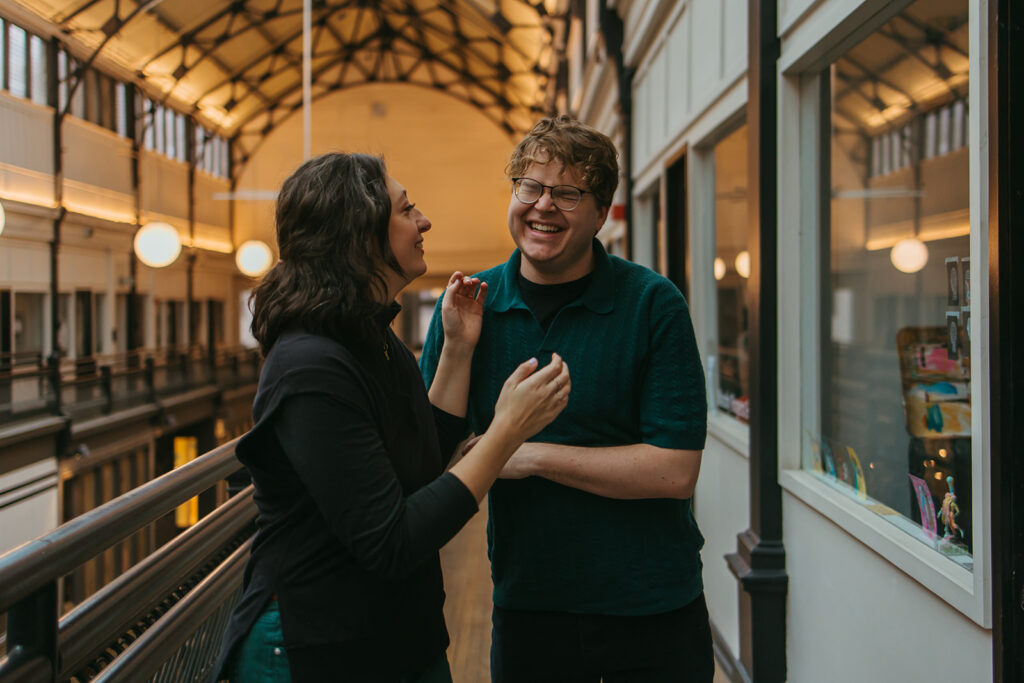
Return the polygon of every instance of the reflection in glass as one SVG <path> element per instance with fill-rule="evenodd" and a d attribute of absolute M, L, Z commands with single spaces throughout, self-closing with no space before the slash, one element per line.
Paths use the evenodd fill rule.
<path fill-rule="evenodd" d="M 908 533 L 964 567 L 972 570 L 970 386 L 969 302 L 968 49 L 967 1 L 917 0 L 831 66 L 831 200 L 828 265 L 824 296 L 821 433 L 808 432 L 808 468 Z"/>
<path fill-rule="evenodd" d="M 749 252 L 747 248 L 747 127 L 744 125 L 719 142 L 714 149 L 715 187 L 715 245 L 714 276 L 716 281 L 717 355 L 718 376 L 715 400 L 719 410 L 746 422 L 749 417 L 748 318 L 746 302 L 746 279 L 749 275 Z"/>

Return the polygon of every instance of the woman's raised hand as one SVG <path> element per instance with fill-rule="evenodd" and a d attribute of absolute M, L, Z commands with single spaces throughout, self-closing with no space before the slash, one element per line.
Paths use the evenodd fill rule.
<path fill-rule="evenodd" d="M 532 359 L 520 365 L 505 381 L 495 406 L 494 422 L 508 428 L 515 439 L 524 440 L 535 434 L 552 422 L 567 404 L 571 386 L 568 364 L 557 354 L 552 354 L 551 362 L 542 369 L 537 370 L 537 359 Z"/>
<path fill-rule="evenodd" d="M 484 302 L 486 298 L 488 285 L 474 277 L 466 277 L 461 271 L 456 271 L 451 277 L 445 291 L 442 303 L 442 321 L 445 340 L 445 345 L 451 344 L 474 349 L 481 333 Z"/>

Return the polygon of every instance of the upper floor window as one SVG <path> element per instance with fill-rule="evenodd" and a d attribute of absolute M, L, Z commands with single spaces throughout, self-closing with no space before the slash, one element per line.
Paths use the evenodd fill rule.
<path fill-rule="evenodd" d="M 222 178 L 230 178 L 229 149 L 229 144 L 226 139 L 207 130 L 199 124 L 194 127 L 196 158 L 196 164 L 197 168 L 207 173 Z"/>
<path fill-rule="evenodd" d="M 224 138 L 209 131 L 199 124 L 188 125 L 188 117 L 170 108 L 155 102 L 146 97 L 140 96 L 143 131 L 142 138 L 144 147 L 149 150 L 159 152 L 167 157 L 186 163 L 190 161 L 188 145 L 191 134 L 193 160 L 197 168 L 203 171 L 222 178 L 228 178 L 230 173 L 229 152 L 229 143 Z"/>
<path fill-rule="evenodd" d="M 0 84 L 5 90 L 18 97 L 29 99 L 38 104 L 45 105 L 49 104 L 48 84 L 49 68 L 46 40 L 27 31 L 16 24 L 0 19 Z"/>

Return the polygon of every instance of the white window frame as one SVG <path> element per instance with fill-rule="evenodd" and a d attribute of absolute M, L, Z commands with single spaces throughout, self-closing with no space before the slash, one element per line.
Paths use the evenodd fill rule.
<path fill-rule="evenodd" d="M 955 564 L 801 468 L 806 432 L 820 424 L 818 410 L 820 341 L 818 337 L 819 285 L 823 270 L 818 260 L 821 200 L 817 170 L 820 156 L 819 72 L 885 22 L 876 15 L 838 39 L 830 26 L 804 24 L 790 42 L 805 48 L 780 59 L 778 155 L 779 199 L 778 281 L 779 377 L 778 389 L 779 479 L 781 486 L 980 626 L 991 628 L 991 591 L 989 483 L 990 461 L 989 426 L 989 330 L 981 322 L 989 320 L 989 296 L 983 279 L 974 289 L 971 337 L 976 343 L 975 371 L 971 374 L 972 414 L 972 462 L 973 572 Z M 969 0 L 970 118 L 969 124 L 970 248 L 973 269 L 980 277 L 988 271 L 988 166 L 981 153 L 987 150 L 988 91 L 987 72 L 987 0 Z"/>

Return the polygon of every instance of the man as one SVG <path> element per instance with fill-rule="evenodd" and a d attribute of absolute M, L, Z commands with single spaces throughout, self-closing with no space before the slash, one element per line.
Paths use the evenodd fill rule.
<path fill-rule="evenodd" d="M 605 222 L 618 180 L 617 153 L 609 137 L 564 115 L 540 121 L 518 145 L 506 170 L 513 184 L 507 222 L 517 248 L 507 263 L 478 274 L 489 286 L 482 333 L 473 361 L 468 413 L 469 427 L 478 434 L 488 426 L 504 378 L 522 361 L 535 355 L 543 363 L 555 351 L 567 361 L 574 382 L 568 405 L 558 418 L 515 453 L 489 494 L 488 538 L 494 588 L 491 676 L 496 683 L 712 681 L 714 665 L 699 553 L 703 541 L 689 508 L 706 436 L 706 401 L 702 368 L 685 299 L 668 280 L 645 268 L 608 255 L 595 237 Z M 443 341 L 439 312 L 435 312 L 420 362 L 428 387 L 433 378 Z"/>

